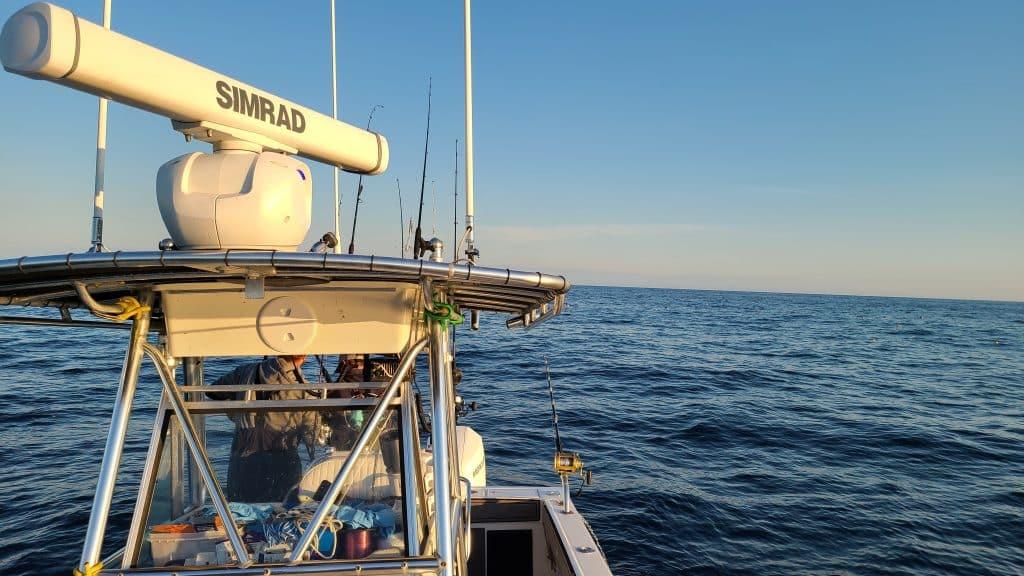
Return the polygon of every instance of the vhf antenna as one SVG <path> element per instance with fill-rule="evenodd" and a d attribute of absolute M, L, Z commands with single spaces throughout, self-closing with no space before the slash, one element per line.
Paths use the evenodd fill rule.
<path fill-rule="evenodd" d="M 90 252 L 104 252 L 105 248 L 103 244 L 103 221 L 105 186 L 105 173 L 107 138 L 108 99 L 100 96 L 98 105 L 97 136 L 95 167 L 94 198 L 94 205 L 92 223 Z M 111 0 L 103 0 L 103 28 L 111 30 Z"/>
<path fill-rule="evenodd" d="M 458 260 L 458 256 L 457 252 L 458 248 L 458 178 L 459 156 L 459 140 L 455 139 L 455 162 L 454 185 L 454 198 L 453 202 L 454 214 L 454 226 L 452 247 L 453 247 L 452 257 L 454 262 Z"/>
<path fill-rule="evenodd" d="M 363 174 L 360 174 L 358 179 L 357 190 L 357 195 L 355 203 L 353 222 L 350 239 L 350 243 L 348 247 L 348 254 L 354 254 L 354 243 L 359 207 L 361 203 L 361 196 L 363 189 Z M 382 105 L 377 104 L 372 107 L 369 115 L 366 127 L 367 132 L 369 132 L 374 112 L 379 108 L 383 108 Z"/>
<path fill-rule="evenodd" d="M 413 250 L 415 259 L 419 259 L 423 255 L 428 245 L 422 237 L 422 216 L 424 200 L 425 184 L 429 144 L 431 105 L 432 83 L 432 76 L 428 82 L 428 107 L 427 116 L 426 133 L 421 182 L 421 188 L 419 202 L 419 213 L 418 217 Z"/>
<path fill-rule="evenodd" d="M 332 118 L 337 120 L 338 116 L 337 52 L 336 43 L 337 38 L 336 29 L 336 11 L 335 0 L 331 0 L 330 7 L 330 14 L 331 20 L 330 33 L 331 37 L 330 42 L 332 77 Z M 339 169 L 337 165 L 333 165 L 334 234 L 337 241 L 333 250 L 336 254 L 341 253 L 341 237 L 340 224 L 342 199 L 340 189 Z"/>

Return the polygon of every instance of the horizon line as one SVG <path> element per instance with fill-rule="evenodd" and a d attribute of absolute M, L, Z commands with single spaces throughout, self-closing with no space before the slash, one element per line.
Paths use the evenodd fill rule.
<path fill-rule="evenodd" d="M 934 300 L 952 302 L 982 302 L 1004 304 L 1024 304 L 1024 299 L 975 298 L 965 297 L 917 296 L 886 294 L 831 293 L 821 292 L 776 291 L 768 290 L 746 289 L 685 288 L 681 287 L 624 285 L 608 284 L 587 284 L 573 283 L 571 287 L 608 288 L 618 288 L 664 290 L 699 292 L 719 292 L 743 294 L 764 294 L 788 296 L 823 296 L 857 298 L 880 298 L 918 300 Z"/>

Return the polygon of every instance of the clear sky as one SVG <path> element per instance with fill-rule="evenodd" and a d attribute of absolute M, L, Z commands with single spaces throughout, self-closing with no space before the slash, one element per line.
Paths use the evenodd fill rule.
<path fill-rule="evenodd" d="M 562 273 L 577 283 L 701 288 L 1024 300 L 1024 2 L 903 1 L 795 2 L 477 2 L 474 6 L 474 45 L 477 237 L 483 263 Z M 414 211 L 419 188 L 428 77 L 433 77 L 435 94 L 424 228 L 433 229 L 431 183 L 436 181 L 436 232 L 451 245 L 454 148 L 463 131 L 461 2 L 338 2 L 340 108 L 342 119 L 361 126 L 375 103 L 374 128 L 390 138 L 392 167 L 385 175 L 366 179 L 357 240 L 359 252 L 398 255 L 400 228 L 395 178 L 401 180 L 406 218 Z M 89 244 L 97 99 L 56 85 L 1 73 L 4 136 L 0 139 L 0 257 L 84 250 Z M 330 112 L 329 2 L 113 1 L 113 25 L 116 30 L 308 107 Z M 164 161 L 207 146 L 184 143 L 165 119 L 113 103 L 110 114 L 105 241 L 112 249 L 153 249 L 166 234 L 154 198 L 155 172 Z M 314 166 L 314 238 L 333 227 L 330 168 Z M 344 244 L 350 231 L 356 177 L 343 177 Z M 88 20 L 100 21 L 101 0 L 68 0 L 62 4 Z M 4 20 L 23 4 L 6 0 L 0 8 Z"/>

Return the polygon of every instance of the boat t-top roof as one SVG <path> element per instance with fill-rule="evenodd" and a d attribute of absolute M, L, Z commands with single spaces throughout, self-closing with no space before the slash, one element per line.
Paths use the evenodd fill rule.
<path fill-rule="evenodd" d="M 464 309 L 509 314 L 508 326 L 534 324 L 558 314 L 571 285 L 563 276 L 473 265 L 469 263 L 453 263 L 364 255 L 271 251 L 166 251 L 71 253 L 0 260 L 0 305 L 76 308 L 82 306 L 75 284 L 83 282 L 96 297 L 113 298 L 162 285 L 214 281 L 239 282 L 260 277 L 270 288 L 342 281 L 417 283 L 427 282 L 445 291 L 453 304 Z"/>

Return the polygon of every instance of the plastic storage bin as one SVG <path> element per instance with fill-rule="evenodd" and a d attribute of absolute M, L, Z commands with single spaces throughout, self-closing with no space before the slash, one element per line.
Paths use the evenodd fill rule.
<path fill-rule="evenodd" d="M 161 567 L 173 562 L 178 565 L 183 564 L 186 559 L 195 559 L 199 553 L 207 553 L 216 554 L 216 544 L 227 540 L 226 532 L 222 530 L 211 530 L 211 531 L 188 533 L 151 533 L 149 536 L 154 567 Z"/>

